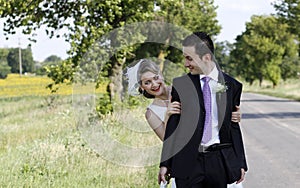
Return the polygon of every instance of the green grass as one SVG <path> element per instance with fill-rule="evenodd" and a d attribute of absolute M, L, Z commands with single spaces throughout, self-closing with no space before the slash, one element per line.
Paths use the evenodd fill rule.
<path fill-rule="evenodd" d="M 151 188 L 157 186 L 156 179 L 158 171 L 158 164 L 146 167 L 128 167 L 120 165 L 105 159 L 96 149 L 91 147 L 86 138 L 81 135 L 76 124 L 71 97 L 66 96 L 56 97 L 50 105 L 46 97 L 28 97 L 0 99 L 1 108 L 0 113 L 1 118 L 0 127 L 0 187 L 105 187 L 112 187 L 116 188 L 131 187 L 147 187 Z M 143 118 L 144 106 L 143 108 L 133 109 L 129 111 L 121 111 L 118 116 L 109 115 L 101 124 L 114 140 L 131 146 L 142 147 L 155 144 L 160 144 L 160 142 L 151 130 L 135 131 L 131 131 L 135 118 Z M 142 155 L 142 153 L 136 153 L 135 155 Z M 130 124 L 125 125 L 126 121 Z"/>
<path fill-rule="evenodd" d="M 244 87 L 244 92 L 250 92 L 264 94 L 277 97 L 286 98 L 294 100 L 300 101 L 300 79 L 290 79 L 286 81 L 281 81 L 276 88 L 273 88 L 271 82 L 265 81 L 263 81 L 262 85 L 260 88 L 258 81 L 254 82 L 254 83 L 251 87 L 248 83 L 244 82 L 243 81 Z"/>

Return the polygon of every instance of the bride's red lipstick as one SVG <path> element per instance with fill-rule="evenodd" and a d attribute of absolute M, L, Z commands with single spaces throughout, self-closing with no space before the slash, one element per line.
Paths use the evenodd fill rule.
<path fill-rule="evenodd" d="M 160 90 L 160 86 L 155 89 L 152 89 L 152 91 L 156 92 Z"/>

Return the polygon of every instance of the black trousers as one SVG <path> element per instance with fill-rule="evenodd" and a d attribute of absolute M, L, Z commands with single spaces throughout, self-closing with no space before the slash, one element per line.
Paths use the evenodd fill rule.
<path fill-rule="evenodd" d="M 227 188 L 226 175 L 220 150 L 216 150 L 218 151 L 214 151 L 205 153 L 199 153 L 198 156 L 197 165 L 196 163 L 191 177 L 187 179 L 185 179 L 175 178 L 175 180 L 177 188 Z"/>

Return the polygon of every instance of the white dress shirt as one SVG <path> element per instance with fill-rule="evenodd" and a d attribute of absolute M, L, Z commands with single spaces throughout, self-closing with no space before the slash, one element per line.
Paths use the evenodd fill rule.
<path fill-rule="evenodd" d="M 220 143 L 219 135 L 218 116 L 218 111 L 217 107 L 216 94 L 212 88 L 214 88 L 216 87 L 218 82 L 218 78 L 219 72 L 216 66 L 215 66 L 211 73 L 208 75 L 200 75 L 201 88 L 203 92 L 203 88 L 204 82 L 202 79 L 204 77 L 210 77 L 211 79 L 209 82 L 209 84 L 211 92 L 211 98 L 212 122 L 212 136 L 211 140 L 206 143 L 207 144 L 201 143 L 201 145 L 206 147 L 216 143 Z"/>

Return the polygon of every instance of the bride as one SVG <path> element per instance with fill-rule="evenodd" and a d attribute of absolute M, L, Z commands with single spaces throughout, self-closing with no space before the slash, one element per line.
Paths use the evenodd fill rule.
<path fill-rule="evenodd" d="M 167 86 L 164 82 L 164 79 L 160 70 L 158 66 L 153 62 L 147 59 L 142 59 L 132 67 L 127 69 L 126 75 L 128 79 L 128 91 L 129 95 L 135 96 L 141 94 L 145 97 L 153 100 L 153 102 L 147 107 L 145 115 L 147 121 L 149 125 L 153 130 L 158 137 L 163 141 L 166 128 L 166 123 L 169 117 L 173 114 L 180 114 L 181 107 L 179 102 L 171 102 L 170 96 L 171 90 L 171 86 Z M 232 113 L 232 122 L 240 122 L 241 115 L 240 112 L 240 107 L 236 106 L 237 111 Z M 242 184 L 234 184 L 228 185 L 228 188 L 242 188 Z M 171 187 L 176 187 L 174 178 L 171 178 Z"/>

